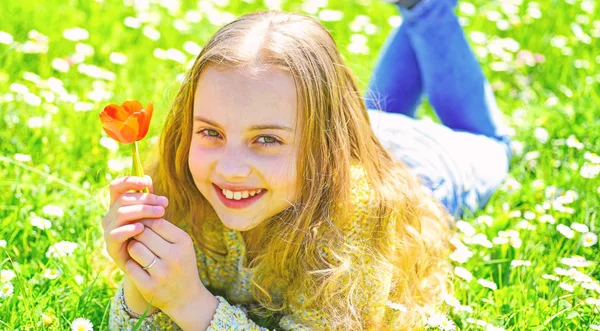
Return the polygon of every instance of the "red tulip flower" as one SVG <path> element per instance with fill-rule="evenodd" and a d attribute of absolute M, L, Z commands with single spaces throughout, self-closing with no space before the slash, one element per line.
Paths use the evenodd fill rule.
<path fill-rule="evenodd" d="M 104 130 L 112 139 L 125 144 L 132 144 L 133 158 L 133 169 L 136 176 L 144 177 L 143 168 L 138 153 L 137 142 L 145 137 L 148 131 L 153 111 L 153 106 L 150 101 L 145 109 L 138 100 L 124 102 L 121 106 L 115 104 L 111 104 L 105 107 L 99 115 Z M 148 193 L 147 187 L 144 192 Z"/>
<path fill-rule="evenodd" d="M 103 111 L 99 114 L 104 130 L 110 137 L 119 142 L 126 144 L 132 143 L 140 140 L 144 138 L 148 131 L 150 122 L 153 112 L 153 106 L 150 101 L 145 109 L 138 100 L 124 102 L 122 106 L 111 104 L 105 107 Z"/>

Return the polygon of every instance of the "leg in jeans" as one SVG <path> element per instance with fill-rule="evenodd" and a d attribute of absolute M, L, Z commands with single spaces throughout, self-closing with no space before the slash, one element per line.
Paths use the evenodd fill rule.
<path fill-rule="evenodd" d="M 397 32 L 393 33 L 387 43 L 370 83 L 371 93 L 378 93 L 386 96 L 386 100 L 405 100 L 403 107 L 396 107 L 391 103 L 384 103 L 386 111 L 412 116 L 421 93 L 420 89 L 410 89 L 406 87 L 422 86 L 444 126 L 393 114 L 370 112 L 373 127 L 379 138 L 393 155 L 413 168 L 422 179 L 424 183 L 455 217 L 461 217 L 465 208 L 473 212 L 484 207 L 507 173 L 510 157 L 509 140 L 492 92 L 479 64 L 469 46 L 459 23 L 453 12 L 455 0 L 423 0 L 410 10 L 399 7 L 405 20 Z M 418 84 L 404 81 L 413 78 Z M 416 59 L 416 63 L 410 63 L 411 58 Z M 396 61 L 402 61 L 402 65 L 397 65 Z M 415 57 L 406 57 L 408 53 Z"/>
<path fill-rule="evenodd" d="M 379 109 L 388 112 L 398 113 L 413 117 L 420 101 L 423 90 L 421 75 L 413 49 L 409 42 L 406 32 L 406 27 L 403 25 L 391 32 L 383 47 L 370 80 L 368 90 L 366 94 L 366 104 L 368 109 Z"/>
<path fill-rule="evenodd" d="M 479 63 L 470 47 L 453 9 L 455 2 L 451 0 L 423 0 L 410 10 L 400 7 L 404 20 L 407 35 L 412 46 L 420 68 L 425 92 L 443 124 L 456 131 L 464 131 L 487 136 L 508 143 L 506 128 L 502 122 L 501 114 L 496 104 L 493 93 L 483 73 Z"/>

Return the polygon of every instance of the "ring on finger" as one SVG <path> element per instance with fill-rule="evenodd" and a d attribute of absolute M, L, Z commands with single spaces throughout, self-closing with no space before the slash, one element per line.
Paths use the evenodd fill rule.
<path fill-rule="evenodd" d="M 156 255 L 154 255 L 154 259 L 153 260 L 150 264 L 145 267 L 143 267 L 143 270 L 147 270 L 149 269 L 156 263 L 157 259 Z"/>

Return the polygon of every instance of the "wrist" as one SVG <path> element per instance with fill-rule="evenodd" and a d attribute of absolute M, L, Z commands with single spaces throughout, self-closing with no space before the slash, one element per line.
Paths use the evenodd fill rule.
<path fill-rule="evenodd" d="M 202 287 L 196 295 L 194 295 L 192 300 L 178 307 L 174 307 L 164 312 L 171 317 L 182 329 L 187 331 L 194 330 L 206 330 L 211 322 L 219 304 L 218 299 L 211 293 L 206 288 Z"/>
<path fill-rule="evenodd" d="M 122 290 L 122 297 L 123 307 L 130 316 L 135 318 L 139 318 L 148 307 L 148 302 L 144 298 L 135 285 L 129 277 L 125 276 L 123 281 Z M 159 309 L 153 306 L 148 309 L 146 317 L 153 315 L 159 311 Z"/>

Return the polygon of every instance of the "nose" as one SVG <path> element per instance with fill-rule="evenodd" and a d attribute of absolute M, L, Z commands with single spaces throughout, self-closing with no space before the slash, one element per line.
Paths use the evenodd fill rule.
<path fill-rule="evenodd" d="M 249 176 L 251 172 L 251 168 L 247 162 L 247 158 L 244 157 L 242 152 L 233 148 L 227 148 L 219 159 L 217 160 L 216 169 L 217 174 L 221 176 L 224 180 L 230 182 L 234 182 L 244 180 Z"/>

